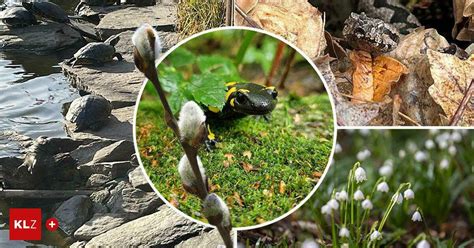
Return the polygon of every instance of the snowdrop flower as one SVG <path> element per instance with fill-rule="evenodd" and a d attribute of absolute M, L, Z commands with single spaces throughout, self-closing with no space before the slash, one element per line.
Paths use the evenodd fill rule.
<path fill-rule="evenodd" d="M 422 217 L 419 211 L 415 211 L 411 218 L 412 221 L 415 222 L 420 222 L 422 221 Z"/>
<path fill-rule="evenodd" d="M 331 207 L 327 205 L 323 205 L 321 208 L 321 213 L 325 215 L 330 215 L 331 213 Z"/>
<path fill-rule="evenodd" d="M 370 241 L 374 241 L 382 239 L 382 234 L 376 230 L 374 230 L 370 236 Z"/>
<path fill-rule="evenodd" d="M 355 171 L 354 175 L 355 177 L 356 182 L 359 183 L 363 182 L 363 181 L 367 180 L 366 172 L 365 171 L 362 167 L 358 167 Z"/>
<path fill-rule="evenodd" d="M 454 133 L 452 133 L 450 138 L 452 139 L 450 140 L 456 143 L 461 142 L 462 140 L 462 136 L 459 132 L 455 131 L 452 132 Z"/>
<path fill-rule="evenodd" d="M 416 153 L 414 152 L 418 151 L 418 147 L 417 146 L 413 141 L 409 141 L 407 145 L 407 148 L 410 153 Z"/>
<path fill-rule="evenodd" d="M 399 195 L 395 194 L 393 196 L 393 197 L 391 198 L 395 200 L 397 204 L 401 204 L 403 201 L 403 197 L 401 193 L 397 194 Z"/>
<path fill-rule="evenodd" d="M 457 151 L 456 147 L 452 145 L 450 147 L 449 145 L 448 151 L 451 156 L 452 156 L 456 155 Z"/>
<path fill-rule="evenodd" d="M 373 208 L 373 204 L 372 203 L 369 199 L 365 199 L 362 203 L 362 205 L 361 203 L 363 209 L 366 210 L 371 210 Z"/>
<path fill-rule="evenodd" d="M 202 212 L 210 224 L 217 226 L 217 225 L 221 225 L 225 227 L 230 229 L 231 227 L 230 215 L 229 210 L 227 206 L 222 199 L 214 193 L 210 193 L 205 199 L 202 206 Z"/>
<path fill-rule="evenodd" d="M 336 191 L 335 196 L 336 200 L 341 201 L 346 201 L 348 199 L 348 195 L 346 191 L 345 190 L 341 190 L 343 191 L 337 192 Z"/>
<path fill-rule="evenodd" d="M 359 161 L 361 161 L 365 160 L 371 156 L 371 152 L 367 149 L 366 149 L 362 151 L 359 151 L 356 156 Z"/>
<path fill-rule="evenodd" d="M 133 53 L 136 66 L 142 72 L 148 76 L 148 71 L 155 70 L 155 62 L 158 58 L 161 52 L 161 45 L 159 36 L 157 32 L 150 24 L 144 24 L 136 30 L 132 37 L 132 42 L 135 48 Z"/>
<path fill-rule="evenodd" d="M 350 235 L 350 233 L 348 229 L 344 226 L 340 229 L 339 234 L 339 236 L 342 238 L 348 238 Z"/>
<path fill-rule="evenodd" d="M 180 175 L 183 186 L 186 191 L 192 194 L 198 195 L 199 191 L 198 189 L 199 185 L 196 178 L 192 168 L 186 155 L 184 155 L 179 162 L 178 167 L 178 171 Z M 203 181 L 207 188 L 207 177 L 205 174 L 205 170 L 202 164 L 201 159 L 197 155 L 197 160 L 201 175 Z"/>
<path fill-rule="evenodd" d="M 400 152 L 398 153 L 400 158 L 402 159 L 406 157 L 406 151 L 402 149 L 398 151 Z"/>
<path fill-rule="evenodd" d="M 441 160 L 440 165 L 439 165 L 441 169 L 447 169 L 449 167 L 450 161 L 447 159 L 445 158 Z"/>
<path fill-rule="evenodd" d="M 330 199 L 326 205 L 328 205 L 331 209 L 336 210 L 339 208 L 339 204 L 336 199 L 331 199 L 331 201 Z"/>
<path fill-rule="evenodd" d="M 422 162 L 427 160 L 428 158 L 428 154 L 425 152 L 421 151 L 417 151 L 415 154 L 415 160 L 418 162 Z"/>
<path fill-rule="evenodd" d="M 387 183 L 384 181 L 380 183 L 377 186 L 377 191 L 381 192 L 385 192 L 385 193 L 389 191 L 389 187 Z"/>
<path fill-rule="evenodd" d="M 425 141 L 425 145 L 426 149 L 430 150 L 434 148 L 435 146 L 435 144 L 433 140 L 429 139 Z"/>
<path fill-rule="evenodd" d="M 379 168 L 379 174 L 382 176 L 388 177 L 392 175 L 393 171 L 393 170 L 392 166 L 385 165 Z"/>
<path fill-rule="evenodd" d="M 320 247 L 319 244 L 312 239 L 307 239 L 302 243 L 301 248 L 318 248 Z"/>
<path fill-rule="evenodd" d="M 365 198 L 363 193 L 359 188 L 354 194 L 354 200 L 359 201 L 364 200 L 364 198 Z"/>
<path fill-rule="evenodd" d="M 189 101 L 184 104 L 181 110 L 179 116 L 178 124 L 180 132 L 181 141 L 187 143 L 192 146 L 196 147 L 200 145 L 204 139 L 206 134 L 206 127 L 205 125 L 206 117 L 203 111 L 198 104 L 193 101 Z"/>
<path fill-rule="evenodd" d="M 404 191 L 404 197 L 406 200 L 413 199 L 415 198 L 415 194 L 413 190 L 412 189 L 408 189 Z"/>
<path fill-rule="evenodd" d="M 336 155 L 337 154 L 341 152 L 342 150 L 342 148 L 340 144 L 338 143 L 336 143 L 335 150 Z"/>
<path fill-rule="evenodd" d="M 430 245 L 428 241 L 424 240 L 423 240 L 419 242 L 418 242 L 416 246 L 416 248 L 430 248 Z"/>
<path fill-rule="evenodd" d="M 384 161 L 383 166 L 388 166 L 393 167 L 393 160 L 392 159 L 388 159 Z"/>

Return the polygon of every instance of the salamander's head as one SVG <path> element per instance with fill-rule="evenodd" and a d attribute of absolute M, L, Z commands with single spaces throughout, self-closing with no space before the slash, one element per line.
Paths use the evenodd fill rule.
<path fill-rule="evenodd" d="M 250 83 L 228 83 L 228 90 L 226 96 L 226 100 L 228 104 L 231 108 L 235 112 L 247 115 L 266 115 L 273 111 L 276 106 L 278 93 L 275 87 L 266 87 L 258 84 Z"/>

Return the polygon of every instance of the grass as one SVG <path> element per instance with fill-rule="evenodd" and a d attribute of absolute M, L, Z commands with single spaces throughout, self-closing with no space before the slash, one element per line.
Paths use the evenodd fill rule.
<path fill-rule="evenodd" d="M 212 28 L 220 27 L 224 25 L 225 17 L 225 10 L 224 1 L 191 0 L 180 0 L 177 6 L 177 29 L 179 33 L 182 38 L 188 37 L 193 34 Z"/>
<path fill-rule="evenodd" d="M 234 227 L 250 226 L 272 220 L 284 214 L 294 207 L 306 197 L 316 184 L 325 168 L 332 148 L 333 132 L 333 124 L 332 111 L 328 96 L 324 94 L 300 98 L 291 96 L 281 97 L 270 121 L 266 121 L 262 118 L 248 117 L 234 120 L 218 121 L 210 121 L 211 128 L 220 141 L 216 149 L 210 152 L 201 149 L 200 155 L 211 183 L 211 191 L 222 197 L 229 206 Z M 145 94 L 140 103 L 137 118 L 137 139 L 141 158 L 148 175 L 159 192 L 182 211 L 196 219 L 205 221 L 200 212 L 200 201 L 197 197 L 184 193 L 177 170 L 177 164 L 183 153 L 170 129 L 166 127 L 163 118 L 161 103 Z"/>

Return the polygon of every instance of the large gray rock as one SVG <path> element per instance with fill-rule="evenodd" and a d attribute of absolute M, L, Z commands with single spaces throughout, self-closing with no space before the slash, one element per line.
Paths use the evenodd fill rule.
<path fill-rule="evenodd" d="M 99 187 L 111 180 L 111 177 L 107 175 L 99 174 L 92 174 L 88 179 L 86 183 L 86 186 L 89 187 Z"/>
<path fill-rule="evenodd" d="M 158 207 L 163 204 L 162 200 L 158 197 L 156 193 L 152 192 L 146 192 L 129 186 L 124 188 L 120 191 L 113 193 L 107 203 L 107 207 L 109 208 L 111 213 L 118 213 L 122 214 L 128 219 L 134 219 L 144 215 L 149 214 L 154 211 Z"/>
<path fill-rule="evenodd" d="M 76 231 L 74 234 L 74 237 L 79 240 L 89 240 L 96 236 L 97 236 L 119 226 L 125 222 L 124 218 L 117 214 L 107 213 L 109 214 L 96 214 L 88 221 L 78 229 Z"/>
<path fill-rule="evenodd" d="M 136 167 L 136 168 L 129 172 L 128 177 L 129 181 L 134 188 L 138 188 L 145 191 L 152 191 L 152 189 L 145 176 L 143 171 L 141 167 Z"/>
<path fill-rule="evenodd" d="M 83 39 L 79 32 L 64 24 L 49 22 L 21 28 L 8 29 L 5 25 L 0 25 L 0 50 L 27 50 L 37 52 L 55 51 L 82 44 L 83 43 Z"/>
<path fill-rule="evenodd" d="M 73 158 L 77 160 L 77 164 L 81 165 L 84 164 L 91 162 L 96 152 L 105 147 L 113 143 L 115 141 L 109 140 L 100 140 L 88 144 L 79 146 L 78 148 L 74 150 L 70 153 Z"/>
<path fill-rule="evenodd" d="M 114 143 L 97 151 L 93 158 L 92 162 L 95 163 L 107 162 L 120 161 L 127 161 L 131 159 L 131 156 L 135 151 L 133 143 L 129 141 L 122 140 Z"/>
<path fill-rule="evenodd" d="M 69 248 L 84 248 L 87 242 L 83 241 L 78 241 L 74 243 L 69 246 Z"/>
<path fill-rule="evenodd" d="M 199 234 L 203 227 L 179 215 L 173 210 L 166 206 L 162 206 L 158 212 L 135 220 L 124 224 L 92 239 L 87 243 L 86 247 L 97 247 L 101 246 L 118 247 L 172 247 L 186 240 Z"/>
<path fill-rule="evenodd" d="M 132 7 L 119 10 L 106 14 L 100 21 L 100 22 L 96 27 L 97 32 L 102 39 L 105 39 L 113 35 L 130 30 L 135 30 L 144 23 L 148 23 L 160 31 L 172 31 L 175 29 L 176 17 L 176 5 L 154 5 L 156 6 L 142 7 Z"/>
<path fill-rule="evenodd" d="M 176 246 L 174 247 L 179 248 L 186 248 L 190 247 L 197 248 L 218 247 L 220 245 L 224 245 L 224 243 L 217 229 L 213 229 L 209 232 L 204 232 L 202 235 L 191 238 L 182 242 Z"/>
<path fill-rule="evenodd" d="M 71 235 L 90 218 L 90 212 L 92 205 L 92 203 L 88 196 L 83 195 L 79 195 L 73 197 L 62 203 L 59 207 L 54 213 L 54 217 L 58 219 L 59 226 L 67 235 Z"/>
<path fill-rule="evenodd" d="M 130 161 L 120 161 L 116 162 L 112 162 L 94 163 L 90 163 L 83 165 L 79 165 L 78 169 L 82 178 L 89 178 L 93 174 L 101 174 L 110 176 L 112 179 L 126 175 L 127 171 L 134 167 L 133 166 Z"/>

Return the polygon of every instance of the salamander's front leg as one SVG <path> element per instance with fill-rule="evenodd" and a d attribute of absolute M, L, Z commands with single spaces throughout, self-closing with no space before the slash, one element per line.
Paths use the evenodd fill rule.
<path fill-rule="evenodd" d="M 210 126 L 208 124 L 207 127 L 208 132 L 207 136 L 207 139 L 205 141 L 206 150 L 209 152 L 215 149 L 217 142 L 218 142 L 216 138 L 214 133 L 210 130 Z"/>

